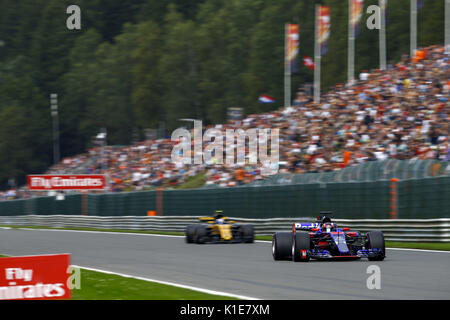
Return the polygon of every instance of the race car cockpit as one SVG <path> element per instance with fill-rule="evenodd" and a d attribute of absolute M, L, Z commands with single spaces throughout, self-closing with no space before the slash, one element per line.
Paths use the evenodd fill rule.
<path fill-rule="evenodd" d="M 220 224 L 225 224 L 226 222 L 226 220 L 224 218 L 223 211 L 219 210 L 218 209 L 215 213 L 214 217 L 215 221 L 215 223 Z"/>
<path fill-rule="evenodd" d="M 325 223 L 323 223 L 321 227 L 322 231 L 325 232 L 329 232 L 336 231 L 336 224 L 329 222 Z"/>
<path fill-rule="evenodd" d="M 331 222 L 331 218 L 329 216 L 325 215 L 320 219 L 320 223 L 321 229 L 323 232 L 331 232 L 336 230 L 336 224 Z M 326 213 L 327 214 L 332 212 L 320 212 L 322 213 Z M 319 216 L 318 219 L 319 221 Z"/>

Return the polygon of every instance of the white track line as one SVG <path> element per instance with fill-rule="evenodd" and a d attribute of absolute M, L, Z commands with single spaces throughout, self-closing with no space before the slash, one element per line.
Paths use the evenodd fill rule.
<path fill-rule="evenodd" d="M 117 275 L 123 277 L 152 282 L 172 286 L 178 287 L 205 293 L 213 295 L 225 296 L 245 300 L 260 300 L 259 298 L 251 297 L 225 292 L 201 288 L 177 283 L 158 280 L 141 277 L 124 274 L 105 270 L 95 268 L 73 265 L 73 267 L 109 274 Z"/>
<path fill-rule="evenodd" d="M 140 233 L 126 232 L 122 232 L 100 231 L 78 230 L 54 229 L 45 229 L 23 228 L 14 228 L 18 230 L 35 231 L 48 231 L 71 232 L 81 232 L 85 233 L 104 234 L 124 235 L 143 236 L 159 237 L 178 238 L 184 238 L 184 235 L 175 235 L 153 234 Z M 421 249 L 405 248 L 395 248 L 387 247 L 386 249 L 390 250 L 407 251 L 425 252 L 440 253 L 445 253 L 450 254 L 450 251 L 438 250 Z M 271 241 L 267 240 L 255 240 L 254 243 L 271 243 Z"/>

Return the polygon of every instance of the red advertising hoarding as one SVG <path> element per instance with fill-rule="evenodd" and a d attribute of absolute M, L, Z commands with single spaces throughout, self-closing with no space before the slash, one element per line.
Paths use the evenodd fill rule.
<path fill-rule="evenodd" d="M 70 254 L 57 254 L 55 255 L 44 255 L 0 258 L 0 300 L 38 300 L 61 299 L 71 299 L 71 291 L 68 285 L 68 280 L 70 276 L 67 269 L 70 265 Z"/>
<path fill-rule="evenodd" d="M 105 189 L 106 185 L 106 180 L 104 175 L 27 175 L 27 183 L 29 190 L 97 190 L 101 190 Z"/>

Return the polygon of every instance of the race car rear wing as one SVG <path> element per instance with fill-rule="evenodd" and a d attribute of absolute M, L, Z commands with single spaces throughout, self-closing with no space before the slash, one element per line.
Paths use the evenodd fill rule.
<path fill-rule="evenodd" d="M 317 231 L 321 229 L 322 227 L 322 223 L 293 223 L 293 233 L 297 232 L 296 231 L 296 230 L 313 231 Z M 330 226 L 330 228 L 335 228 L 338 226 L 334 223 L 328 223 Z M 344 232 L 345 231 L 351 230 L 348 228 L 343 228 Z"/>
<path fill-rule="evenodd" d="M 217 220 L 216 219 L 215 217 L 199 217 L 200 222 L 213 223 Z M 220 218 L 227 222 L 230 223 L 235 223 L 235 221 L 233 220 L 229 220 L 229 218 L 227 217 L 224 217 Z"/>
<path fill-rule="evenodd" d="M 316 229 L 320 228 L 321 224 L 319 223 L 293 223 L 293 232 L 294 234 L 296 230 L 300 230 L 311 231 L 314 229 Z"/>
<path fill-rule="evenodd" d="M 199 217 L 199 220 L 202 221 L 213 221 L 216 219 L 213 217 Z"/>

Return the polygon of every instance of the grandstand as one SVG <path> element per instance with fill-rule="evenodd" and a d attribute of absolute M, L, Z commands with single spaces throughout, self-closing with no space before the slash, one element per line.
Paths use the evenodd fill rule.
<path fill-rule="evenodd" d="M 370 72 L 362 71 L 360 79 L 351 85 L 338 85 L 332 90 L 322 95 L 320 104 L 315 104 L 311 96 L 299 90 L 292 106 L 268 113 L 247 115 L 243 120 L 234 120 L 222 125 L 215 125 L 221 129 L 280 128 L 280 153 L 279 174 L 298 174 L 331 173 L 367 162 L 376 162 L 388 160 L 431 160 L 445 162 L 450 161 L 450 106 L 449 53 L 445 51 L 443 46 L 430 46 L 419 51 L 420 55 L 410 58 L 406 56 L 398 63 L 385 71 L 377 70 Z M 51 174 L 78 173 L 106 174 L 110 182 L 108 192 L 149 190 L 161 187 L 171 188 L 182 185 L 189 178 L 204 174 L 207 186 L 233 187 L 239 184 L 260 183 L 274 180 L 263 176 L 258 165 L 175 165 L 171 159 L 171 152 L 175 142 L 167 139 L 147 140 L 128 146 L 106 146 L 102 153 L 101 147 L 90 149 L 87 153 L 64 159 L 45 173 Z M 23 187 L 16 196 L 26 195 Z M 203 129 L 214 127 L 210 125 Z"/>

